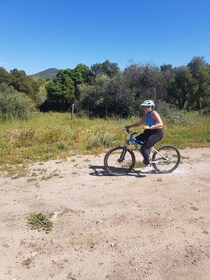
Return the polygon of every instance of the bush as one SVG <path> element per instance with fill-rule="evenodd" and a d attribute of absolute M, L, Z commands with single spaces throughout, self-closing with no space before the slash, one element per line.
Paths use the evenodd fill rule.
<path fill-rule="evenodd" d="M 30 112 L 35 110 L 35 106 L 33 102 L 26 94 L 18 92 L 12 87 L 8 86 L 4 83 L 0 84 L 0 120 L 4 121 L 6 120 L 15 118 L 16 119 L 27 119 L 29 116 Z"/>
<path fill-rule="evenodd" d="M 106 147 L 106 148 L 111 146 L 112 142 L 112 135 L 108 133 L 105 133 L 107 134 L 95 136 L 89 139 L 88 140 L 86 144 L 87 151 L 88 150 L 93 150 L 93 149 L 101 147 L 101 146 Z"/>
<path fill-rule="evenodd" d="M 162 101 L 157 104 L 157 110 L 161 116 L 161 117 L 165 119 L 167 123 L 178 125 L 188 125 L 192 122 L 190 120 L 186 118 L 184 112 L 181 111 L 177 109 L 174 105 L 167 103 L 163 101 Z"/>

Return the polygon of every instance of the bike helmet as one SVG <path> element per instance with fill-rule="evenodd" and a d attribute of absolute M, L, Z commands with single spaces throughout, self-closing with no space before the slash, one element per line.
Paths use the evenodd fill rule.
<path fill-rule="evenodd" d="M 149 107 L 152 106 L 150 107 L 155 107 L 155 104 L 153 100 L 145 100 L 141 105 L 141 106 L 145 107 Z"/>

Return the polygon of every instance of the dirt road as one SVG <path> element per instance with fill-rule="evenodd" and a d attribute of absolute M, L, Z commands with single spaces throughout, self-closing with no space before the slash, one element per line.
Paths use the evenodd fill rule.
<path fill-rule="evenodd" d="M 1 246 L 0 257 L 0 280 L 31 280 L 35 279 L 44 280 L 48 279 L 65 280 L 135 280 L 139 279 L 156 280 L 210 280 L 210 148 L 181 150 L 182 162 L 178 169 L 170 174 L 150 174 L 142 175 L 136 170 L 127 176 L 120 177 L 108 176 L 103 169 L 103 155 L 97 156 L 78 156 L 72 157 L 65 161 L 53 161 L 32 165 L 27 176 L 18 178 L 0 177 L 0 220 L 1 224 L 0 239 Z M 53 228 L 49 234 L 30 229 L 26 219 L 27 215 L 34 212 L 39 213 L 52 214 Z"/>

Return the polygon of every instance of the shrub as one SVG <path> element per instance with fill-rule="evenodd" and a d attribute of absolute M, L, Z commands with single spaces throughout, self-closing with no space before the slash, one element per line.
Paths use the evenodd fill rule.
<path fill-rule="evenodd" d="M 28 225 L 29 225 L 31 229 L 40 231 L 42 230 L 48 233 L 52 230 L 53 224 L 51 220 L 45 215 L 41 213 L 32 213 L 27 216 Z"/>
<path fill-rule="evenodd" d="M 107 133 L 103 135 L 101 135 L 95 136 L 89 139 L 88 140 L 86 144 L 87 151 L 88 150 L 93 150 L 94 148 L 98 148 L 102 146 L 108 148 L 106 147 L 110 147 L 112 143 L 112 135 L 111 135 Z"/>
<path fill-rule="evenodd" d="M 35 110 L 35 106 L 33 102 L 26 94 L 18 92 L 12 87 L 3 83 L 1 84 L 0 85 L 0 120 L 4 121 L 8 119 L 27 119 L 29 116 L 30 112 Z"/>
<path fill-rule="evenodd" d="M 157 111 L 160 113 L 161 117 L 165 119 L 167 123 L 178 125 L 188 125 L 192 122 L 188 119 L 186 118 L 184 112 L 181 111 L 176 108 L 177 107 L 173 105 L 165 102 L 163 101 L 162 101 L 158 103 L 157 107 Z"/>

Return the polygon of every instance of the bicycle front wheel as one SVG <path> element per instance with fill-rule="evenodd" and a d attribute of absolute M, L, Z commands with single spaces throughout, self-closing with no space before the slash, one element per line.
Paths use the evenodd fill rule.
<path fill-rule="evenodd" d="M 160 173 L 170 173 L 174 171 L 178 166 L 180 162 L 181 156 L 179 150 L 175 147 L 170 145 L 166 145 L 159 148 L 159 149 L 155 151 L 152 157 L 152 162 L 151 162 L 155 170 Z"/>
<path fill-rule="evenodd" d="M 104 165 L 108 173 L 112 175 L 124 175 L 131 171 L 134 168 L 135 164 L 135 156 L 132 150 L 128 149 L 124 146 L 119 146 L 111 149 L 107 152 L 104 158 Z"/>

